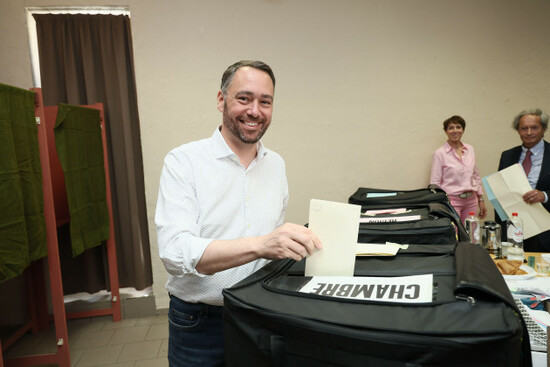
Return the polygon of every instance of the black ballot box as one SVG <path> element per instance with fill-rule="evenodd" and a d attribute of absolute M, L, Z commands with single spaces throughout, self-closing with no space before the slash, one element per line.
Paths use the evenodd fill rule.
<path fill-rule="evenodd" d="M 463 242 L 456 245 L 410 245 L 395 256 L 376 256 L 356 257 L 354 277 L 304 277 L 304 263 L 287 260 L 274 261 L 234 286 L 224 290 L 224 326 L 227 366 L 514 366 L 531 366 L 529 338 L 524 320 L 502 276 L 485 250 L 479 246 Z"/>

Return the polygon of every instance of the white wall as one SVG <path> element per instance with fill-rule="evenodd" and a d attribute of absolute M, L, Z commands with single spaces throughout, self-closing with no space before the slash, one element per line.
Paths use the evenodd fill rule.
<path fill-rule="evenodd" d="M 501 150 L 518 144 L 519 139 L 510 126 L 512 117 L 522 109 L 533 107 L 549 108 L 550 40 L 547 29 L 550 2 L 543 0 L 518 1 L 508 0 L 388 0 L 384 1 L 352 0 L 236 0 L 88 1 L 65 0 L 59 1 L 1 0 L 0 5 L 0 82 L 27 88 L 32 83 L 27 45 L 24 6 L 67 5 L 129 5 L 131 10 L 149 225 L 157 307 L 167 307 L 167 297 L 163 288 L 166 276 L 158 257 L 153 217 L 163 158 L 170 149 L 185 142 L 209 136 L 221 119 L 214 101 L 223 69 L 235 61 L 246 58 L 264 60 L 272 66 L 277 78 L 274 120 L 263 142 L 286 158 L 291 195 L 287 219 L 299 223 L 307 222 L 309 199 L 315 198 L 345 202 L 358 186 L 405 189 L 427 186 L 432 152 L 445 141 L 441 121 L 454 114 L 461 114 L 468 124 L 463 140 L 475 146 L 478 165 L 483 176 L 495 171 Z"/>

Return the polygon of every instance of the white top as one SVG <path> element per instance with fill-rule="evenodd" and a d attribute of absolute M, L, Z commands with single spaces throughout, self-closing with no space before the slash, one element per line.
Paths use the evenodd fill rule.
<path fill-rule="evenodd" d="M 160 258 L 169 274 L 166 289 L 178 298 L 191 303 L 201 302 L 212 305 L 223 305 L 222 289 L 233 285 L 265 265 L 269 260 L 260 259 L 241 266 L 210 275 L 199 274 L 195 268 L 207 246 L 214 240 L 227 240 L 268 234 L 283 223 L 288 201 L 288 187 L 283 159 L 276 153 L 267 149 L 259 141 L 257 156 L 247 169 L 241 164 L 238 157 L 228 146 L 217 128 L 211 138 L 185 144 L 174 149 L 166 156 L 161 176 L 155 219 L 157 229 Z"/>

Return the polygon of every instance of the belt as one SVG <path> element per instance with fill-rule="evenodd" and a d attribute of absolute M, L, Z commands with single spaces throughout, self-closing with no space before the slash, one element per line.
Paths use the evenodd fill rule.
<path fill-rule="evenodd" d="M 170 293 L 169 294 L 171 300 L 179 304 L 184 307 L 190 311 L 198 312 L 203 315 L 214 314 L 223 314 L 223 306 L 216 306 L 203 303 L 193 303 L 185 301 L 181 299 Z"/>
<path fill-rule="evenodd" d="M 473 196 L 473 191 L 467 191 L 469 192 L 464 192 L 457 195 L 459 198 L 463 198 L 464 199 L 470 197 L 472 194 Z"/>

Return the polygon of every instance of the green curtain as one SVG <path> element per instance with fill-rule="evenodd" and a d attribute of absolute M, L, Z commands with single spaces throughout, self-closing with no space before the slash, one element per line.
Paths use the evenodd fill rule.
<path fill-rule="evenodd" d="M 29 263 L 47 255 L 46 236 L 46 227 L 43 212 L 43 201 L 42 178 L 35 112 L 35 93 L 26 90 L 6 85 L 0 83 L 0 283 L 22 273 Z"/>
<path fill-rule="evenodd" d="M 71 243 L 73 256 L 77 256 L 87 249 L 97 246 L 109 238 L 110 231 L 109 214 L 106 199 L 106 191 L 103 148 L 99 110 L 60 103 L 54 130 L 57 152 L 64 172 L 70 218 Z"/>

